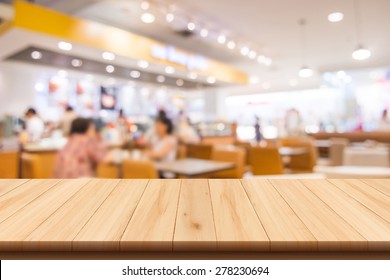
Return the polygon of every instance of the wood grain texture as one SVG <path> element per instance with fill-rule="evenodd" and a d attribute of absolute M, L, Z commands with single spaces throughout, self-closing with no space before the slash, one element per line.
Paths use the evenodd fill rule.
<path fill-rule="evenodd" d="M 310 180 L 300 180 L 304 185 L 329 206 L 349 224 L 361 234 L 368 241 L 368 249 L 374 251 L 390 250 L 390 224 L 383 219 L 337 187 L 329 182 L 325 181 L 321 181 L 320 187 L 316 181 Z"/>
<path fill-rule="evenodd" d="M 390 197 L 390 180 L 380 179 L 362 179 L 361 181 Z"/>
<path fill-rule="evenodd" d="M 11 251 L 21 251 L 23 248 L 23 241 L 41 224 L 47 219 L 70 198 L 81 189 L 84 185 L 90 181 L 90 179 L 80 179 L 78 180 L 63 180 L 36 199 L 18 211 L 0 224 L 0 250 Z"/>
<path fill-rule="evenodd" d="M 0 179 L 0 196 L 1 196 L 14 189 L 29 181 L 26 179 L 17 180 L 11 179 Z"/>
<path fill-rule="evenodd" d="M 51 188 L 55 185 L 61 181 L 59 180 L 51 180 L 44 179 L 40 180 L 31 180 L 27 182 L 21 187 L 15 188 L 0 197 L 0 222 L 2 222 L 34 200 Z"/>
<path fill-rule="evenodd" d="M 367 250 L 367 240 L 363 237 L 350 225 L 312 192 L 306 188 L 297 180 L 270 180 L 270 181 L 302 221 L 312 233 L 318 241 L 318 251 L 344 251 Z M 324 180 L 316 180 L 319 187 Z"/>
<path fill-rule="evenodd" d="M 336 185 L 343 191 L 361 203 L 366 207 L 377 214 L 385 220 L 390 223 L 390 204 L 389 197 L 386 195 L 364 183 L 359 180 L 352 179 L 338 180 L 334 179 L 329 181 Z"/>
<path fill-rule="evenodd" d="M 120 180 L 98 179 L 89 182 L 74 196 L 65 203 L 36 229 L 24 240 L 23 249 L 27 250 L 62 251 L 70 251 L 72 248 L 72 241 L 89 220 L 92 216 L 115 188 Z"/>
<path fill-rule="evenodd" d="M 144 192 L 149 181 L 150 180 L 122 180 L 79 233 L 73 241 L 73 250 L 80 251 L 115 251 L 119 250 L 119 242 L 128 224 L 141 197 Z"/>
<path fill-rule="evenodd" d="M 214 179 L 209 181 L 210 190 L 212 201 L 217 240 L 217 250 L 232 251 L 238 250 L 241 251 L 269 251 L 269 240 L 259 219 L 247 196 L 245 191 L 239 180 Z"/>
<path fill-rule="evenodd" d="M 242 183 L 251 201 L 253 206 L 257 213 L 271 242 L 271 251 L 317 251 L 317 240 L 273 186 L 268 180 L 254 179 L 252 180 L 242 180 Z"/>
<path fill-rule="evenodd" d="M 207 179 L 200 179 L 198 180 L 188 180 L 182 181 L 177 214 L 173 246 L 173 251 L 216 251 L 216 238 L 210 193 Z"/>
<path fill-rule="evenodd" d="M 173 247 L 173 239 L 180 188 L 181 181 L 173 179 L 157 180 L 152 179 L 149 183 L 134 213 L 130 222 L 121 239 L 120 246 L 120 250 L 133 251 L 172 251 Z"/>

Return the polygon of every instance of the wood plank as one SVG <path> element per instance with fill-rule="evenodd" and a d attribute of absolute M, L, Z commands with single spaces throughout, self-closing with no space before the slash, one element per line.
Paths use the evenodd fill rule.
<path fill-rule="evenodd" d="M 217 240 L 217 250 L 226 251 L 242 250 L 255 251 L 269 251 L 269 240 L 259 219 L 244 189 L 239 180 L 228 180 L 216 179 L 214 180 L 209 180 L 209 183 L 213 209 Z"/>
<path fill-rule="evenodd" d="M 311 180 L 300 180 L 303 184 L 336 212 L 340 216 L 357 230 L 364 238 L 368 240 L 368 250 L 381 251 L 390 249 L 390 224 L 376 214 L 354 199 L 337 187 L 329 182 L 323 181 L 319 186 L 318 182 Z"/>
<path fill-rule="evenodd" d="M 200 179 L 198 180 L 182 180 L 179 202 L 176 221 L 176 225 L 173 244 L 173 251 L 216 251 L 216 238 L 211 201 L 210 192 L 207 179 Z"/>
<path fill-rule="evenodd" d="M 386 179 L 363 179 L 361 181 L 372 187 L 385 194 L 389 196 L 390 196 L 390 180 Z"/>
<path fill-rule="evenodd" d="M 261 179 L 255 179 L 253 180 L 242 180 L 242 183 L 250 199 L 255 210 L 261 221 L 270 240 L 271 251 L 317 251 L 317 240 L 273 186 L 269 181 Z"/>
<path fill-rule="evenodd" d="M 150 180 L 150 181 L 121 239 L 120 246 L 120 250 L 151 251 L 172 251 L 172 247 L 175 224 L 181 181 L 173 179 L 161 180 Z"/>
<path fill-rule="evenodd" d="M 334 184 L 346 193 L 357 200 L 372 211 L 379 215 L 385 220 L 390 223 L 390 198 L 384 194 L 364 183 L 359 180 L 351 179 L 347 179 L 343 180 L 339 179 L 328 180 Z"/>
<path fill-rule="evenodd" d="M 78 193 L 65 203 L 52 215 L 28 236 L 23 244 L 23 249 L 27 251 L 70 251 L 72 248 L 72 241 L 89 220 L 92 216 L 115 188 L 119 182 L 119 180 L 94 179 L 85 185 Z"/>
<path fill-rule="evenodd" d="M 37 227 L 47 219 L 60 207 L 86 184 L 91 180 L 89 179 L 80 179 L 78 180 L 63 180 L 36 199 L 18 211 L 6 220 L 0 223 L 0 250 L 11 251 L 17 250 L 21 251 L 23 247 L 23 240 L 27 238 Z"/>
<path fill-rule="evenodd" d="M 367 250 L 367 240 L 363 237 L 349 224 L 343 219 L 326 204 L 297 180 L 269 180 L 311 232 L 318 241 L 318 251 L 342 251 Z M 323 180 L 316 180 L 316 183 L 320 186 Z"/>
<path fill-rule="evenodd" d="M 119 242 L 128 224 L 141 197 L 145 190 L 149 180 L 122 180 L 115 189 L 104 202 L 73 241 L 73 251 L 115 251 L 119 250 Z"/>
<path fill-rule="evenodd" d="M 31 180 L 22 185 L 24 187 L 15 188 L 0 197 L 0 223 L 2 222 L 34 200 L 41 195 L 60 182 L 60 180 L 54 179 L 39 179 L 37 180 Z"/>
<path fill-rule="evenodd" d="M 0 179 L 0 196 L 1 196 L 18 187 L 29 181 L 28 179 Z"/>

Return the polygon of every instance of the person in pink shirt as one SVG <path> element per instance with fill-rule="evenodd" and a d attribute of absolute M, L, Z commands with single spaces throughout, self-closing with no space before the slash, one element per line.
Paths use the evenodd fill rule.
<path fill-rule="evenodd" d="M 103 142 L 98 137 L 93 121 L 90 119 L 80 118 L 76 118 L 71 125 L 70 133 L 67 144 L 58 153 L 54 170 L 54 178 L 69 178 L 92 177 L 96 176 L 96 168 L 97 164 L 105 160 L 108 154 L 108 151 Z"/>

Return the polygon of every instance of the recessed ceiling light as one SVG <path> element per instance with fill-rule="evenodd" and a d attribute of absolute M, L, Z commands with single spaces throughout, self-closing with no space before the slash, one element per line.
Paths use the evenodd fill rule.
<path fill-rule="evenodd" d="M 360 46 L 352 54 L 353 59 L 358 60 L 365 60 L 369 58 L 370 58 L 371 54 L 370 50 L 366 49 L 365 48 Z"/>
<path fill-rule="evenodd" d="M 179 79 L 176 81 L 176 85 L 180 87 L 184 85 L 184 83 L 183 79 Z"/>
<path fill-rule="evenodd" d="M 201 28 L 200 35 L 201 37 L 206 38 L 207 37 L 209 33 L 207 29 L 203 28 L 202 30 Z"/>
<path fill-rule="evenodd" d="M 153 23 L 155 21 L 155 17 L 152 13 L 146 12 L 147 13 L 143 13 L 141 16 L 142 23 L 143 22 L 147 24 Z"/>
<path fill-rule="evenodd" d="M 264 65 L 268 66 L 272 65 L 272 61 L 273 62 L 271 58 L 267 57 L 266 56 L 264 63 Z"/>
<path fill-rule="evenodd" d="M 39 82 L 35 84 L 35 89 L 37 92 L 41 92 L 45 89 L 45 85 L 43 83 Z"/>
<path fill-rule="evenodd" d="M 113 61 L 115 58 L 115 54 L 114 54 L 110 52 L 103 52 L 102 54 L 102 58 L 106 60 Z"/>
<path fill-rule="evenodd" d="M 340 12 L 335 12 L 328 15 L 328 20 L 333 23 L 339 22 L 343 20 L 344 16 L 344 14 Z"/>
<path fill-rule="evenodd" d="M 227 47 L 232 50 L 235 49 L 236 45 L 237 44 L 233 41 L 229 41 L 227 44 Z"/>
<path fill-rule="evenodd" d="M 196 27 L 195 23 L 191 22 L 190 21 L 187 25 L 187 29 L 190 31 L 194 31 L 196 28 Z"/>
<path fill-rule="evenodd" d="M 192 72 L 188 74 L 188 78 L 193 79 L 191 80 L 197 79 L 198 76 L 197 73 Z"/>
<path fill-rule="evenodd" d="M 72 44 L 68 42 L 62 41 L 61 40 L 58 44 L 58 48 L 65 51 L 69 51 L 72 50 Z"/>
<path fill-rule="evenodd" d="M 216 83 L 216 81 L 217 81 L 215 77 L 211 76 L 210 75 L 207 79 L 207 83 L 212 84 Z"/>
<path fill-rule="evenodd" d="M 168 67 L 165 67 L 165 72 L 168 74 L 173 74 L 175 71 L 174 67 L 170 66 L 166 66 Z"/>
<path fill-rule="evenodd" d="M 71 63 L 73 67 L 81 67 L 83 63 L 82 60 L 78 59 L 72 59 Z"/>
<path fill-rule="evenodd" d="M 141 74 L 140 71 L 134 70 L 130 72 L 130 76 L 135 79 L 136 79 L 140 78 Z"/>
<path fill-rule="evenodd" d="M 251 59 L 256 59 L 257 55 L 256 51 L 253 50 L 249 52 L 248 57 Z"/>
<path fill-rule="evenodd" d="M 144 10 L 148 10 L 150 7 L 150 3 L 146 1 L 142 1 L 140 7 L 141 5 L 141 9 Z"/>
<path fill-rule="evenodd" d="M 157 78 L 156 78 L 159 83 L 164 83 L 166 79 L 165 76 L 161 75 L 158 75 Z"/>
<path fill-rule="evenodd" d="M 244 56 L 248 55 L 250 51 L 248 47 L 245 46 L 240 49 L 240 53 Z"/>
<path fill-rule="evenodd" d="M 42 53 L 38 51 L 35 51 L 31 52 L 31 58 L 35 60 L 38 60 L 42 58 Z"/>
<path fill-rule="evenodd" d="M 226 42 L 226 36 L 222 34 L 220 36 L 219 34 L 217 41 L 218 39 L 218 43 L 223 44 Z"/>
<path fill-rule="evenodd" d="M 142 60 L 140 62 L 139 60 L 137 64 L 140 68 L 145 69 L 149 67 L 149 62 Z"/>
<path fill-rule="evenodd" d="M 314 73 L 315 72 L 311 69 L 305 66 L 300 69 L 298 75 L 299 73 L 299 76 L 303 78 L 307 78 L 311 77 Z"/>
<path fill-rule="evenodd" d="M 115 71 L 115 67 L 112 65 L 107 65 L 106 68 L 106 72 L 109 73 L 113 73 Z"/>
<path fill-rule="evenodd" d="M 175 18 L 174 14 L 170 13 L 166 14 L 166 20 L 168 23 L 172 22 Z"/>

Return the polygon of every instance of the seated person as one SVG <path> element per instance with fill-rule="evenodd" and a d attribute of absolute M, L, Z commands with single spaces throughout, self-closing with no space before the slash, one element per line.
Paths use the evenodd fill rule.
<path fill-rule="evenodd" d="M 177 143 L 177 139 L 173 134 L 174 128 L 171 120 L 166 117 L 158 117 L 156 121 L 155 128 L 156 136 L 151 144 L 151 148 L 147 151 L 147 155 L 152 159 L 162 161 L 172 161 L 176 159 Z M 163 178 L 170 178 L 174 177 L 173 174 L 168 173 L 160 174 Z"/>
<path fill-rule="evenodd" d="M 59 178 L 70 178 L 91 177 L 95 176 L 97 164 L 105 160 L 108 155 L 108 151 L 103 142 L 99 139 L 95 129 L 95 125 L 91 119 L 80 118 L 76 118 L 71 125 L 70 133 L 67 144 L 64 147 L 58 154 L 54 170 L 54 177 Z"/>

